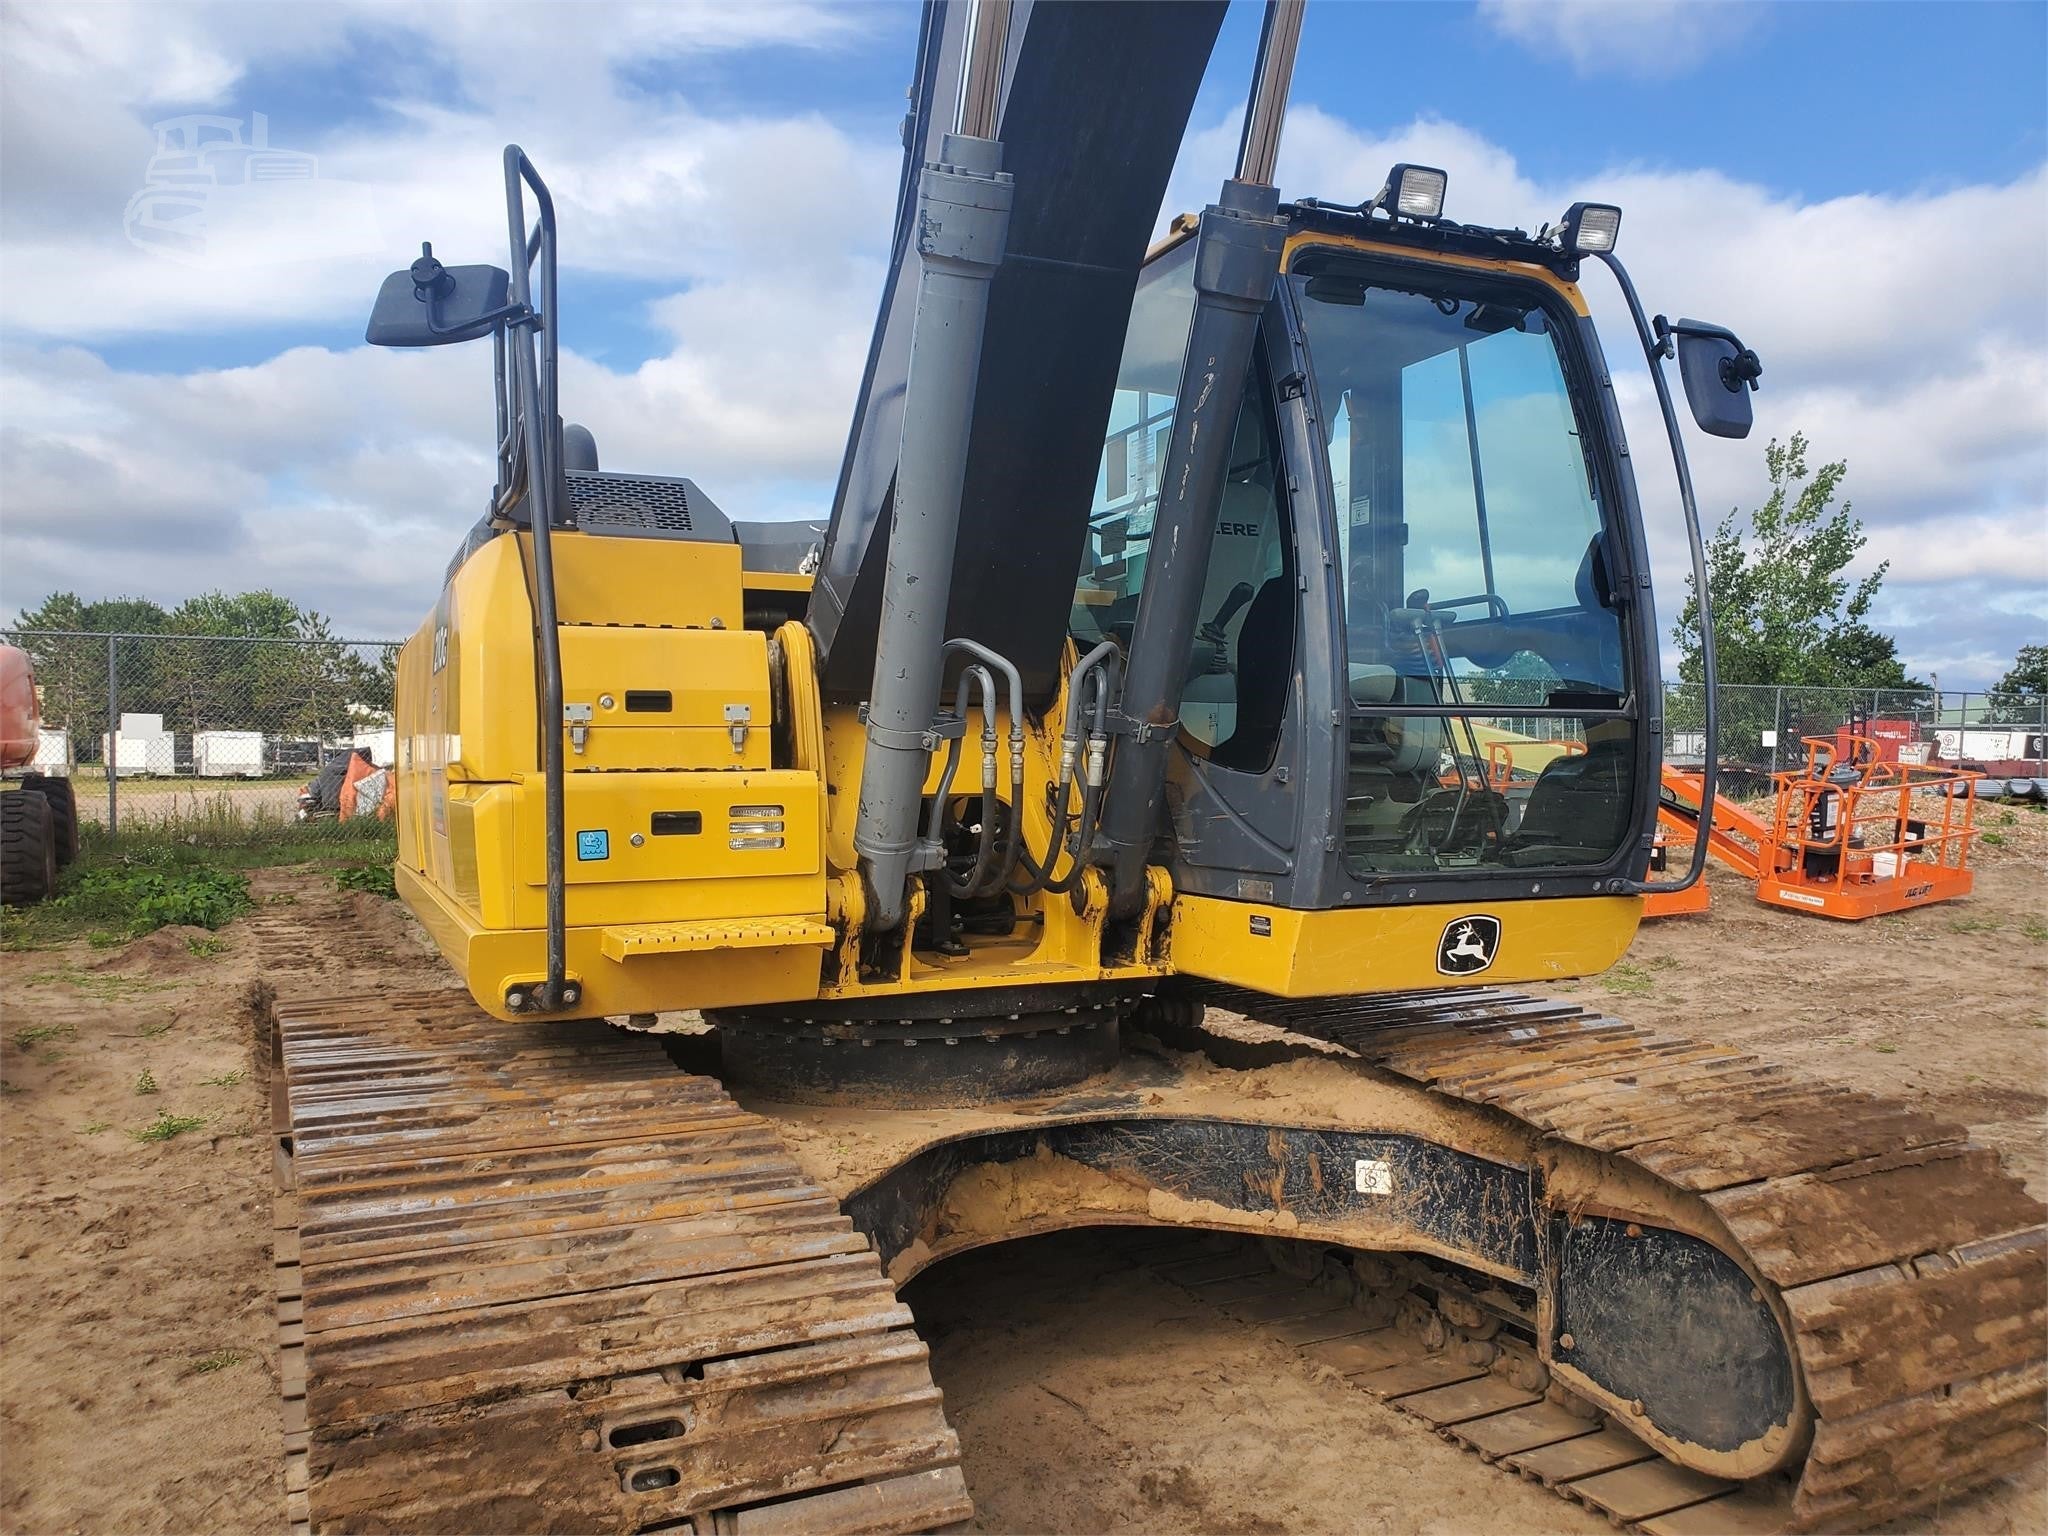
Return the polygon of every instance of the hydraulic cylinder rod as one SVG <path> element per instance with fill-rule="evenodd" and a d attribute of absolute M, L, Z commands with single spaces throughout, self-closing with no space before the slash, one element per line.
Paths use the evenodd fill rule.
<path fill-rule="evenodd" d="M 901 925 L 907 883 L 918 848 L 918 825 L 943 677 L 943 645 L 990 281 L 1002 259 L 1012 198 L 1012 179 L 1002 171 L 1002 145 L 992 136 L 1009 19 L 1008 0 L 977 0 L 955 133 L 942 139 L 939 162 L 927 164 L 920 177 L 915 236 L 921 264 L 876 657 L 866 719 L 867 738 L 854 840 L 869 885 L 868 928 L 886 933 Z"/>
<path fill-rule="evenodd" d="M 1178 729 L 1178 716 L 1233 441 L 1259 321 L 1279 270 L 1286 229 L 1271 180 L 1300 25 L 1301 0 L 1269 0 L 1237 171 L 1200 219 L 1194 263 L 1195 304 L 1161 479 L 1145 582 L 1141 591 L 1116 729 L 1120 738 L 1092 857 L 1111 868 L 1111 915 L 1133 917 L 1146 899 L 1145 865 L 1155 835 L 1169 749 Z"/>

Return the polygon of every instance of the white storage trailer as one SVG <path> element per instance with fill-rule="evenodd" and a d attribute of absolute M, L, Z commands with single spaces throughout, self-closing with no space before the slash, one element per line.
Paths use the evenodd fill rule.
<path fill-rule="evenodd" d="M 123 713 L 113 742 L 102 736 L 103 762 L 112 759 L 118 777 L 173 775 L 177 767 L 174 735 L 163 728 L 162 714 L 137 714 Z"/>
<path fill-rule="evenodd" d="M 35 756 L 27 771 L 52 776 L 68 776 L 73 768 L 69 728 L 39 728 Z"/>
<path fill-rule="evenodd" d="M 198 777 L 213 778 L 236 777 L 259 777 L 265 772 L 265 737 L 260 731 L 213 730 L 193 733 L 192 742 L 193 773 Z"/>

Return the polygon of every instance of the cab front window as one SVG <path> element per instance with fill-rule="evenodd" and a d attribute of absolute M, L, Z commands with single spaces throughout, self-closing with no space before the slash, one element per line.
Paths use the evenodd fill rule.
<path fill-rule="evenodd" d="M 1484 864 L 1535 867 L 1601 865 L 1619 850 L 1631 823 L 1634 746 L 1626 624 L 1600 492 L 1553 312 L 1538 301 L 1414 289 L 1333 256 L 1289 278 L 1308 347 L 1336 512 L 1349 693 L 1346 858 L 1357 874 L 1444 872 Z"/>

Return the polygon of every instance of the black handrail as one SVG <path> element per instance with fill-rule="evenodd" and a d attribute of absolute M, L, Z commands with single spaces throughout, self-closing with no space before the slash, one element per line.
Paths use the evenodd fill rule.
<path fill-rule="evenodd" d="M 1688 889 L 1700 881 L 1707 858 L 1717 780 L 1717 725 L 1715 645 L 1705 546 L 1679 424 L 1662 365 L 1671 353 L 1669 347 L 1655 335 L 1628 274 L 1613 252 L 1599 254 L 1615 277 L 1629 309 L 1645 354 L 1671 448 L 1689 541 L 1702 647 L 1702 676 L 1704 692 L 1704 761 L 1702 774 L 1701 829 L 1694 842 L 1691 862 L 1683 878 L 1674 882 L 1631 882 L 1636 894 L 1660 894 Z"/>
<path fill-rule="evenodd" d="M 523 443 L 535 568 L 534 584 L 540 752 L 544 784 L 546 855 L 546 981 L 536 994 L 524 995 L 516 987 L 506 1001 L 530 1011 L 551 1012 L 575 1005 L 581 991 L 566 980 L 566 876 L 563 739 L 564 694 L 551 534 L 561 514 L 560 431 L 556 400 L 558 348 L 556 324 L 557 281 L 555 208 L 545 184 L 519 145 L 508 145 L 503 153 L 514 299 L 530 313 L 507 339 L 512 357 L 513 419 Z M 525 223 L 522 183 L 534 193 L 539 218 L 530 236 Z M 532 264 L 538 257 L 542 305 L 534 310 Z M 536 361 L 534 335 L 539 332 L 540 356 Z"/>

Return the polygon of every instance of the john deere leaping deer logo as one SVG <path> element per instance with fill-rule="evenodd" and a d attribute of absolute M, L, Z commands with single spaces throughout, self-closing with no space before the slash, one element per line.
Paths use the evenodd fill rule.
<path fill-rule="evenodd" d="M 1474 914 L 1453 920 L 1444 930 L 1438 946 L 1437 967 L 1439 973 L 1452 976 L 1464 976 L 1481 972 L 1491 966 L 1498 951 L 1501 931 L 1500 919 L 1488 915 Z"/>

